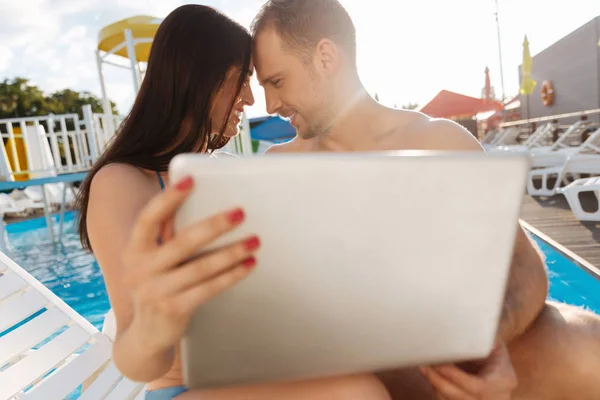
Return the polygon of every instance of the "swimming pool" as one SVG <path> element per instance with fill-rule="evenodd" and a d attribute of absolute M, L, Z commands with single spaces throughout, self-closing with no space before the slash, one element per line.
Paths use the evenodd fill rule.
<path fill-rule="evenodd" d="M 11 247 L 9 256 L 98 328 L 102 328 L 103 319 L 110 306 L 100 268 L 94 258 L 82 250 L 76 230 L 75 214 L 67 213 L 65 217 L 65 230 L 62 244 L 53 245 L 48 242 L 48 233 L 43 219 L 36 219 L 7 225 L 8 240 Z M 594 278 L 563 254 L 535 235 L 535 240 L 539 243 L 547 258 L 547 264 L 549 268 L 550 286 L 549 299 L 585 307 L 600 314 L 600 280 Z"/>
<path fill-rule="evenodd" d="M 6 227 L 10 249 L 8 255 L 16 262 L 99 329 L 101 329 L 104 317 L 110 306 L 101 271 L 93 256 L 87 253 L 82 249 L 77 232 L 75 213 L 66 213 L 62 244 L 50 244 L 48 237 L 48 232 L 44 219 L 36 219 L 10 224 Z M 56 230 L 59 224 L 54 224 Z M 59 221 L 55 215 L 55 222 Z"/>

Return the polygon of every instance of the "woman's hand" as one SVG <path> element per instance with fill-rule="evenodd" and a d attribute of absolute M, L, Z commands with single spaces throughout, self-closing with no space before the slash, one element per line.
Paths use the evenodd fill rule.
<path fill-rule="evenodd" d="M 191 316 L 196 308 L 235 284 L 247 276 L 256 263 L 253 255 L 260 245 L 258 237 L 250 237 L 243 241 L 198 257 L 195 256 L 203 248 L 222 235 L 238 227 L 244 221 L 244 212 L 239 209 L 215 215 L 173 235 L 173 215 L 192 190 L 193 181 L 188 177 L 173 187 L 168 188 L 151 200 L 141 212 L 133 229 L 130 240 L 125 249 L 123 259 L 125 269 L 124 282 L 131 296 L 133 305 L 133 315 L 130 329 L 134 329 L 139 344 L 150 354 L 158 354 L 173 349 L 185 332 Z"/>
<path fill-rule="evenodd" d="M 499 344 L 488 358 L 483 362 L 483 366 L 477 374 L 466 373 L 455 365 L 445 365 L 434 367 L 422 367 L 421 372 L 433 387 L 439 399 L 444 400 L 509 400 L 517 385 L 517 379 L 505 344 Z"/>

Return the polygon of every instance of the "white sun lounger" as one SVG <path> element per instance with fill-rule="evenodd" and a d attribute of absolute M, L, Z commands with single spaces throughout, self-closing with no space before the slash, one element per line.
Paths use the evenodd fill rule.
<path fill-rule="evenodd" d="M 527 184 L 527 190 L 530 195 L 535 196 L 551 196 L 557 193 L 561 187 L 569 184 L 573 181 L 579 179 L 581 174 L 600 175 L 600 147 L 596 144 L 600 139 L 600 128 L 598 128 L 586 141 L 576 148 L 566 148 L 546 154 L 532 157 L 532 162 L 533 168 L 529 173 Z M 541 186 L 537 188 L 534 182 L 541 180 Z M 554 184 L 550 185 L 550 179 L 557 179 Z M 569 180 L 570 175 L 574 178 Z"/>
<path fill-rule="evenodd" d="M 124 378 L 111 360 L 112 342 L 85 319 L 4 254 L 0 252 L 0 334 L 20 324 L 16 329 L 0 337 L 0 400 L 19 399 L 62 400 L 86 382 L 80 399 L 108 399 L 117 400 L 130 399 L 141 400 L 144 396 L 144 385 Z"/>
<path fill-rule="evenodd" d="M 550 123 L 538 127 L 522 144 L 517 144 L 499 145 L 493 148 L 489 148 L 488 151 L 493 152 L 499 151 L 520 152 L 540 151 L 549 149 L 549 146 L 542 146 L 546 139 L 552 136 L 555 126 L 554 124 Z"/>
<path fill-rule="evenodd" d="M 558 192 L 563 194 L 567 200 L 575 216 L 581 221 L 600 221 L 600 177 L 592 177 L 590 178 L 578 179 L 565 187 L 558 190 Z M 580 195 L 585 192 L 591 192 L 595 194 L 595 197 L 598 202 L 596 211 L 585 211 L 583 208 Z"/>
<path fill-rule="evenodd" d="M 600 155 L 590 155 L 580 154 L 580 155 L 569 157 L 563 165 L 552 167 L 531 170 L 528 175 L 527 188 L 529 195 L 534 196 L 542 196 L 549 197 L 557 194 L 559 189 L 580 178 L 582 174 L 596 175 L 600 175 Z M 536 187 L 535 182 L 541 180 L 541 187 Z M 555 180 L 554 184 L 550 184 L 551 180 Z M 570 182 L 568 177 L 573 177 Z"/>
<path fill-rule="evenodd" d="M 11 214 L 20 214 L 25 212 L 27 210 L 21 205 L 17 205 L 15 201 L 10 196 L 5 193 L 0 193 L 0 215 Z"/>
<path fill-rule="evenodd" d="M 76 195 L 72 186 L 62 182 L 60 183 L 46 184 L 44 186 L 47 198 L 51 205 L 61 205 L 63 198 L 63 191 L 65 191 L 65 203 L 68 205 L 72 205 L 75 201 Z M 42 201 L 42 188 L 38 186 L 29 186 L 24 191 L 25 195 L 34 201 Z"/>
<path fill-rule="evenodd" d="M 532 152 L 532 168 L 542 168 L 559 166 L 564 164 L 568 158 L 586 152 L 594 154 L 600 154 L 600 150 L 595 144 L 600 134 L 600 129 L 597 129 L 593 134 L 589 136 L 587 140 L 578 146 L 571 146 L 570 144 L 576 136 L 580 136 L 583 130 L 589 128 L 581 120 L 568 129 L 559 138 L 551 148 L 547 151 Z"/>
<path fill-rule="evenodd" d="M 498 132 L 489 143 L 483 143 L 484 148 L 487 150 L 491 150 L 498 147 L 498 146 L 502 146 L 512 144 L 516 144 L 518 138 L 521 133 L 520 129 L 512 127 L 505 130 Z"/>
<path fill-rule="evenodd" d="M 556 124 L 549 123 L 540 127 L 521 145 L 516 145 L 500 146 L 489 151 L 501 151 L 522 152 L 529 153 L 532 157 L 533 162 L 532 167 L 549 166 L 543 162 L 548 156 L 553 160 L 557 158 L 564 160 L 564 154 L 570 155 L 575 153 L 578 147 L 571 144 L 579 138 L 583 130 L 588 128 L 588 124 L 584 121 L 577 121 L 561 134 L 559 136 L 556 142 L 552 143 L 552 137 L 556 128 Z"/>
<path fill-rule="evenodd" d="M 499 130 L 490 130 L 490 131 L 486 133 L 484 137 L 481 140 L 481 144 L 484 145 L 488 145 L 494 142 L 494 141 L 499 135 L 503 133 L 503 131 Z"/>

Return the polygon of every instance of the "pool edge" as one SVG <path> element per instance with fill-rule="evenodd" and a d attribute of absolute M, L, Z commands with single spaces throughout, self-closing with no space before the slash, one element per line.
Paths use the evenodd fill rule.
<path fill-rule="evenodd" d="M 553 247 L 565 256 L 571 259 L 575 263 L 595 278 L 600 280 L 600 269 L 558 242 L 553 239 L 549 236 L 533 226 L 524 220 L 519 220 L 524 229 L 532 233 Z"/>

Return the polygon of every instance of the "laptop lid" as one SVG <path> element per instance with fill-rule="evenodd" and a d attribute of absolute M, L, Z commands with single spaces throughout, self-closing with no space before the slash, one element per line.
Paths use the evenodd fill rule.
<path fill-rule="evenodd" d="M 239 206 L 245 209 L 248 221 L 236 231 L 214 242 L 210 250 L 257 233 L 263 245 L 257 254 L 258 266 L 247 279 L 197 309 L 181 345 L 185 384 L 192 388 L 211 388 L 267 382 L 297 380 L 381 370 L 418 364 L 465 360 L 484 357 L 491 351 L 499 321 L 529 164 L 528 156 L 510 154 L 401 152 L 384 153 L 333 153 L 270 155 L 263 157 L 211 159 L 201 155 L 182 155 L 173 160 L 170 170 L 171 182 L 191 174 L 197 182 L 193 193 L 176 215 L 175 232 L 214 213 Z"/>

